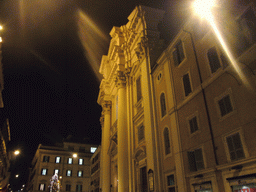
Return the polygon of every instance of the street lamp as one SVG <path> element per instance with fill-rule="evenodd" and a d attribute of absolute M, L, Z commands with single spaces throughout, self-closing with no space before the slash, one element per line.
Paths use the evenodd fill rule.
<path fill-rule="evenodd" d="M 19 150 L 15 150 L 14 153 L 15 157 L 16 156 L 20 154 L 20 151 Z"/>
<path fill-rule="evenodd" d="M 19 176 L 19 174 L 16 174 L 15 177 L 18 178 Z"/>
<path fill-rule="evenodd" d="M 77 158 L 77 153 L 74 153 L 73 156 L 75 158 Z"/>

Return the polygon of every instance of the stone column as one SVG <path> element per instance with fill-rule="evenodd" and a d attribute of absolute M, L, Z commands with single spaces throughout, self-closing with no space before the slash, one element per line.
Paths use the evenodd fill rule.
<path fill-rule="evenodd" d="M 127 117 L 126 96 L 126 78 L 123 72 L 119 71 L 117 75 L 117 79 L 118 99 L 118 112 L 117 131 L 118 151 L 118 192 L 128 192 L 129 190 L 129 176 L 128 157 L 128 153 L 127 124 L 127 120 L 126 122 Z"/>
<path fill-rule="evenodd" d="M 110 156 L 108 153 L 109 148 L 110 144 L 110 125 L 111 127 L 110 119 L 111 101 L 104 101 L 103 106 L 102 104 L 104 121 L 102 129 L 102 136 L 101 153 L 102 157 L 101 158 L 102 182 L 102 184 L 101 189 L 102 187 L 102 192 L 109 192 L 111 191 L 110 187 L 111 183 L 111 174 L 110 169 L 111 167 Z"/>

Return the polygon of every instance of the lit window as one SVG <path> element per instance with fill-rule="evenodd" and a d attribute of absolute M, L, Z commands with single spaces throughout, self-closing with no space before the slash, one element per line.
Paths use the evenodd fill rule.
<path fill-rule="evenodd" d="M 44 156 L 43 158 L 43 162 L 49 162 L 50 156 Z"/>
<path fill-rule="evenodd" d="M 54 169 L 54 174 L 58 174 L 59 176 L 59 169 Z"/>
<path fill-rule="evenodd" d="M 168 192 L 175 192 L 175 184 L 174 175 L 170 175 L 168 176 L 167 177 L 167 184 Z"/>
<path fill-rule="evenodd" d="M 141 100 L 142 96 L 141 87 L 141 77 L 139 76 L 136 81 L 137 93 L 137 102 Z"/>
<path fill-rule="evenodd" d="M 184 88 L 185 96 L 188 96 L 192 91 L 190 80 L 189 75 L 188 73 L 184 75 L 183 78 L 183 84 Z"/>
<path fill-rule="evenodd" d="M 90 152 L 93 153 L 97 150 L 97 147 L 91 147 Z"/>
<path fill-rule="evenodd" d="M 67 170 L 66 175 L 67 176 L 72 176 L 72 171 L 71 170 Z"/>
<path fill-rule="evenodd" d="M 229 113 L 233 111 L 233 108 L 231 102 L 230 97 L 231 96 L 227 95 L 225 96 L 221 99 L 218 101 L 219 106 L 221 114 L 222 117 Z"/>
<path fill-rule="evenodd" d="M 197 149 L 193 151 L 189 151 L 188 153 L 188 157 L 190 169 L 190 171 L 197 171 L 203 169 L 204 169 L 204 164 L 202 150 L 200 147 L 199 149 Z"/>
<path fill-rule="evenodd" d="M 84 159 L 79 159 L 78 163 L 80 164 L 78 165 L 83 165 L 84 163 Z"/>
<path fill-rule="evenodd" d="M 209 49 L 207 53 L 208 58 L 212 74 L 213 73 L 215 72 L 221 67 L 219 58 L 217 52 L 216 48 L 214 47 L 213 47 Z"/>
<path fill-rule="evenodd" d="M 166 106 L 165 95 L 163 92 L 160 97 L 161 111 L 161 115 L 163 118 L 166 114 Z"/>
<path fill-rule="evenodd" d="M 60 163 L 61 161 L 61 157 L 56 157 L 55 159 L 55 163 Z"/>
<path fill-rule="evenodd" d="M 45 184 L 39 184 L 39 191 L 45 191 Z"/>
<path fill-rule="evenodd" d="M 175 49 L 173 53 L 174 62 L 175 66 L 178 66 L 184 59 L 185 58 L 183 49 L 183 45 L 181 40 L 178 40 L 180 41 L 176 44 Z"/>
<path fill-rule="evenodd" d="M 227 143 L 229 151 L 231 161 L 232 161 L 244 158 L 245 156 L 241 140 L 240 135 L 239 133 L 236 133 L 232 135 L 227 137 L 226 138 Z"/>
<path fill-rule="evenodd" d="M 73 163 L 73 159 L 72 158 L 68 158 L 68 164 L 72 164 Z"/>
<path fill-rule="evenodd" d="M 47 169 L 43 168 L 41 172 L 41 175 L 47 175 Z"/>
<path fill-rule="evenodd" d="M 82 177 L 83 175 L 83 171 L 78 171 L 77 174 L 78 177 Z"/>
<path fill-rule="evenodd" d="M 165 149 L 165 153 L 167 156 L 170 152 L 170 145 L 169 132 L 168 128 L 165 128 L 164 131 L 164 141 Z"/>
<path fill-rule="evenodd" d="M 197 117 L 196 116 L 192 118 L 189 120 L 189 122 L 190 130 L 191 134 L 197 131 L 198 129 Z"/>
<path fill-rule="evenodd" d="M 76 192 L 78 192 L 82 191 L 82 185 L 76 185 Z"/>

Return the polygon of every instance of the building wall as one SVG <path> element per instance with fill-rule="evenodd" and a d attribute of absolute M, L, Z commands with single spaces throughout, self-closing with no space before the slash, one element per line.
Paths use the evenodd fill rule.
<path fill-rule="evenodd" d="M 89 191 L 90 183 L 90 158 L 94 154 L 90 152 L 90 147 L 98 147 L 94 145 L 73 143 L 64 143 L 64 147 L 54 147 L 44 146 L 40 145 L 38 149 L 32 162 L 32 168 L 30 171 L 30 175 L 29 182 L 28 191 L 47 191 L 50 184 L 50 180 L 54 174 L 54 169 L 59 169 L 59 174 L 58 174 L 60 182 L 62 187 L 61 190 L 66 192 L 66 185 L 71 185 L 70 191 L 76 191 L 76 185 L 82 185 L 82 191 Z M 67 176 L 67 170 L 71 170 L 72 172 L 71 176 Z M 44 157 L 49 157 L 49 162 L 44 162 Z M 56 163 L 56 157 L 60 157 L 61 159 L 59 163 Z M 68 164 L 68 158 L 72 158 L 72 164 Z M 42 174 L 43 169 L 47 169 L 46 175 Z M 79 163 L 79 159 L 83 159 L 83 163 L 81 166 Z M 82 176 L 78 176 L 78 171 L 82 171 Z M 40 189 L 40 184 L 45 184 L 44 188 Z M 73 157 L 73 153 L 77 153 L 77 158 Z M 75 147 L 73 149 L 67 146 Z"/>

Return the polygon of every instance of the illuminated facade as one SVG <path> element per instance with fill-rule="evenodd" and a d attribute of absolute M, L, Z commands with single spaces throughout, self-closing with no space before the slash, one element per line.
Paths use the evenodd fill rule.
<path fill-rule="evenodd" d="M 101 156 L 100 158 L 101 152 L 101 147 L 99 146 L 91 158 L 91 177 L 90 190 L 88 191 L 93 192 L 100 192 L 100 162 Z"/>
<path fill-rule="evenodd" d="M 162 11 L 141 6 L 136 7 L 128 18 L 129 22 L 125 25 L 120 27 L 114 27 L 110 33 L 111 39 L 108 55 L 103 56 L 99 72 L 103 75 L 99 93 L 98 102 L 103 108 L 102 117 L 101 181 L 101 188 L 103 192 L 164 191 L 172 192 L 176 191 L 207 192 L 237 192 L 249 190 L 256 190 L 256 131 L 256 99 L 255 95 L 256 85 L 256 29 L 255 4 L 247 6 L 226 6 L 238 10 L 230 10 L 218 16 L 228 17 L 231 21 L 221 24 L 223 34 L 239 68 L 240 72 L 232 64 L 212 29 L 206 24 L 201 25 L 196 19 L 190 19 L 178 33 L 167 48 L 158 55 L 161 47 L 157 25 L 162 18 Z M 153 184 L 149 173 L 153 170 Z"/>
<path fill-rule="evenodd" d="M 40 144 L 32 161 L 32 167 L 30 170 L 27 188 L 28 191 L 49 191 L 50 180 L 56 172 L 58 174 L 61 186 L 61 191 L 89 191 L 90 185 L 90 159 L 93 154 L 98 147 L 95 145 L 86 144 L 70 142 L 63 142 L 63 147 L 44 146 Z M 78 156 L 74 156 L 75 153 Z"/>

